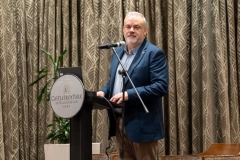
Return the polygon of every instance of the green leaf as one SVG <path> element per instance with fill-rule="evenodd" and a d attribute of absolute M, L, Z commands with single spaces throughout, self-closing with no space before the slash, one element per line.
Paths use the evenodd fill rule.
<path fill-rule="evenodd" d="M 47 136 L 47 139 L 51 142 L 57 141 L 58 143 L 63 144 L 70 143 L 70 120 L 68 119 L 66 119 L 56 116 L 53 121 L 53 124 L 49 125 L 49 127 L 53 127 L 51 131 Z"/>
<path fill-rule="evenodd" d="M 42 100 L 43 96 L 47 94 L 47 90 L 48 82 L 41 90 L 41 92 L 39 96 L 38 97 L 38 103 L 39 105 Z"/>
<path fill-rule="evenodd" d="M 29 87 L 34 85 L 38 83 L 41 79 L 47 76 L 47 74 L 45 74 L 41 76 L 34 81 L 28 85 Z"/>
<path fill-rule="evenodd" d="M 38 76 L 42 74 L 47 74 L 48 72 L 47 66 L 46 65 L 38 71 L 37 70 L 37 74 Z"/>
<path fill-rule="evenodd" d="M 58 69 L 60 65 L 63 60 L 63 56 L 66 54 L 67 50 L 68 49 L 64 49 L 64 50 L 60 55 L 58 58 L 57 63 L 56 69 Z"/>
<path fill-rule="evenodd" d="M 52 63 L 54 66 L 55 61 L 54 63 L 54 59 L 51 53 L 48 52 L 43 49 L 40 50 L 42 51 L 46 54 L 48 55 L 49 59 Z"/>

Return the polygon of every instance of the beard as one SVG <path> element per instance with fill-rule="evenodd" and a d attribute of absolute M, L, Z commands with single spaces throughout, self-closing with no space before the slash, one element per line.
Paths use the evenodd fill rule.
<path fill-rule="evenodd" d="M 137 43 L 139 38 L 138 36 L 133 37 L 133 36 L 128 37 L 128 36 L 125 38 L 126 44 L 133 45 Z"/>

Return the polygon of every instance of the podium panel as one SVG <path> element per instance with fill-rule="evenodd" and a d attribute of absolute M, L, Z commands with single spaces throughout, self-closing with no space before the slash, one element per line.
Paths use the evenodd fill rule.
<path fill-rule="evenodd" d="M 115 103 L 113 103 L 109 102 L 106 98 L 96 96 L 96 92 L 92 91 L 85 91 L 85 98 L 82 106 L 80 111 L 74 116 L 70 119 L 70 160 L 91 160 L 92 158 L 92 109 L 108 109 L 113 107 L 117 107 L 118 108 L 122 106 Z M 82 78 L 81 69 L 80 67 L 72 67 L 68 68 L 59 68 L 59 72 L 60 76 L 71 74 L 76 76 L 83 82 Z"/>

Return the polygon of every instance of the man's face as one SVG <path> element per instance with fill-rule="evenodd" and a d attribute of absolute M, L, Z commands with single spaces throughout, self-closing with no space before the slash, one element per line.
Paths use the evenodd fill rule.
<path fill-rule="evenodd" d="M 132 48 L 134 48 L 142 43 L 146 36 L 147 32 L 147 28 L 144 22 L 143 18 L 142 18 L 138 16 L 127 16 L 124 21 L 123 32 L 126 43 L 126 44 Z"/>

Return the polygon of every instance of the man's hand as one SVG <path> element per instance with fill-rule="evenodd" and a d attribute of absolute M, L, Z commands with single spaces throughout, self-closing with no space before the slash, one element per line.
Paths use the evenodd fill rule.
<path fill-rule="evenodd" d="M 123 99 L 123 93 L 121 92 L 119 93 L 118 93 L 111 98 L 110 101 L 113 102 L 118 103 L 118 104 L 122 103 Z M 127 91 L 125 91 L 124 98 L 125 101 L 129 100 L 128 99 L 128 95 Z"/>
<path fill-rule="evenodd" d="M 97 94 L 97 96 L 104 97 L 105 95 L 106 94 L 102 91 L 98 91 Z"/>

